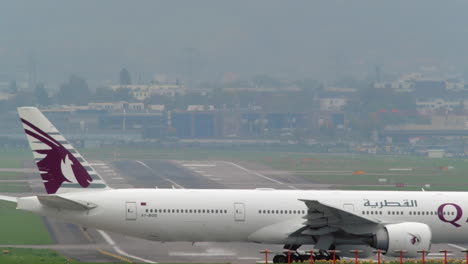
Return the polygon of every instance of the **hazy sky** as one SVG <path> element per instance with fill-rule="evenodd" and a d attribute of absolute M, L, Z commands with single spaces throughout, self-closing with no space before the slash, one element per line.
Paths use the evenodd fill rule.
<path fill-rule="evenodd" d="M 145 80 L 156 74 L 187 75 L 191 58 L 195 79 L 221 79 L 224 72 L 233 72 L 243 77 L 259 74 L 268 74 L 287 79 L 306 78 L 325 79 L 340 75 L 352 74 L 358 76 L 371 70 L 375 64 L 381 64 L 384 71 L 393 72 L 419 71 L 423 67 L 436 67 L 444 72 L 463 73 L 468 69 L 468 1 L 395 0 L 391 1 L 336 1 L 332 0 L 318 1 L 307 0 L 301 1 L 246 1 L 191 1 L 121 1 L 115 0 L 83 1 L 29 1 L 13 0 L 2 1 L 0 11 L 0 79 L 23 78 L 28 53 L 34 52 L 38 69 L 38 80 L 49 82 L 63 80 L 72 72 L 93 80 L 117 80 L 117 73 L 124 65 L 132 72 L 135 80 L 138 72 Z"/>

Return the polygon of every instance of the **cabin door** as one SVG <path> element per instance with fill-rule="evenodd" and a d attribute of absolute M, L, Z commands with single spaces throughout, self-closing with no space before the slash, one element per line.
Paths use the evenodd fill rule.
<path fill-rule="evenodd" d="M 234 203 L 234 217 L 235 221 L 245 221 L 245 207 L 244 203 Z"/>
<path fill-rule="evenodd" d="M 126 220 L 136 220 L 137 218 L 137 214 L 136 203 L 134 202 L 126 202 Z"/>

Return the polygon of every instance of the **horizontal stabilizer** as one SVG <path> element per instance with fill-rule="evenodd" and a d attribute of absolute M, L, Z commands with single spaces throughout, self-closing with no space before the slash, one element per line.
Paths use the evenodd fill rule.
<path fill-rule="evenodd" d="M 67 199 L 57 195 L 44 195 L 40 196 L 37 196 L 37 197 L 41 204 L 42 204 L 46 206 L 55 208 L 59 209 L 78 210 L 87 210 L 92 209 L 97 207 L 97 205 L 91 203 L 80 201 L 78 201 Z"/>
<path fill-rule="evenodd" d="M 8 196 L 0 195 L 0 201 L 6 201 L 10 202 L 17 203 L 17 197 Z"/>

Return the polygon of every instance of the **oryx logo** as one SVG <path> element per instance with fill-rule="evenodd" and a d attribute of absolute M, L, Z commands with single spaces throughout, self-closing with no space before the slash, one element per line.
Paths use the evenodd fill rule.
<path fill-rule="evenodd" d="M 416 246 L 420 244 L 421 240 L 421 237 L 420 236 L 416 234 L 408 233 L 410 236 L 410 242 L 411 244 Z"/>
<path fill-rule="evenodd" d="M 73 155 L 55 139 L 31 123 L 21 118 L 22 122 L 30 128 L 25 128 L 25 133 L 45 144 L 51 148 L 49 149 L 41 149 L 35 150 L 37 153 L 46 155 L 37 164 L 47 192 L 49 194 L 53 194 L 59 189 L 63 182 L 77 183 L 84 188 L 88 187 L 92 179 L 87 171 Z"/>
<path fill-rule="evenodd" d="M 439 206 L 437 211 L 438 217 L 441 221 L 448 223 L 456 227 L 460 227 L 461 226 L 458 222 L 462 217 L 462 208 L 458 205 L 454 203 L 446 203 Z M 447 206 L 449 207 L 453 207 L 457 210 L 455 214 L 449 214 L 448 212 L 444 210 Z"/>

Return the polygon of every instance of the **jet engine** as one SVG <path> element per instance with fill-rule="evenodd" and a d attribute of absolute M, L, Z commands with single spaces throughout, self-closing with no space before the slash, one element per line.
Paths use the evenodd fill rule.
<path fill-rule="evenodd" d="M 431 245 L 432 233 L 430 228 L 427 224 L 412 222 L 403 222 L 405 223 L 390 224 L 386 225 L 382 228 L 375 232 L 371 244 L 372 247 L 386 251 L 385 255 L 395 257 L 400 256 L 400 251 L 403 251 L 403 257 L 416 257 L 421 254 L 417 252 L 424 250 L 429 251 Z"/>

